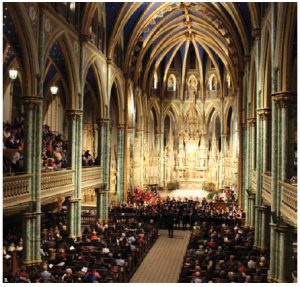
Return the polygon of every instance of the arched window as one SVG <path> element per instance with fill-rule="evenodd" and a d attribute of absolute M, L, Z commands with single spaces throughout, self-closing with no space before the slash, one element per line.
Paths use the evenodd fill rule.
<path fill-rule="evenodd" d="M 229 74 L 227 74 L 226 80 L 227 84 L 227 87 L 230 88 L 231 88 L 231 79 Z"/>
<path fill-rule="evenodd" d="M 218 82 L 216 76 L 213 74 L 212 74 L 209 79 L 208 86 L 209 90 L 217 90 L 218 86 Z"/>
<path fill-rule="evenodd" d="M 168 91 L 174 91 L 175 93 L 176 89 L 176 77 L 172 74 L 171 74 L 168 79 L 167 85 L 168 89 Z"/>
<path fill-rule="evenodd" d="M 94 45 L 100 50 L 103 51 L 103 46 L 104 30 L 100 11 L 97 9 L 92 20 L 90 28 L 91 40 Z"/>
<path fill-rule="evenodd" d="M 193 75 L 191 75 L 188 80 L 188 89 L 191 90 L 197 91 L 197 80 L 195 76 Z"/>
<path fill-rule="evenodd" d="M 156 71 L 153 78 L 153 88 L 156 89 L 157 89 L 158 83 L 158 76 Z"/>

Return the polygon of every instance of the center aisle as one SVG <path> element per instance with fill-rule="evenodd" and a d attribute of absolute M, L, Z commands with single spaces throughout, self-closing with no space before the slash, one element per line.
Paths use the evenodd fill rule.
<path fill-rule="evenodd" d="M 160 235 L 159 237 L 133 276 L 130 281 L 130 283 L 177 283 L 179 278 L 180 273 L 183 261 L 189 241 L 190 237 L 190 231 L 184 231 L 174 230 L 174 238 L 168 238 L 168 230 L 159 230 Z"/>

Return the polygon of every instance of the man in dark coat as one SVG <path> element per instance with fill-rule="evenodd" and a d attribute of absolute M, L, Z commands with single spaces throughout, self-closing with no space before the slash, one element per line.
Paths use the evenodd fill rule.
<path fill-rule="evenodd" d="M 168 231 L 169 238 L 173 238 L 174 224 L 174 215 L 171 210 L 167 210 L 165 214 L 165 226 L 167 227 Z"/>

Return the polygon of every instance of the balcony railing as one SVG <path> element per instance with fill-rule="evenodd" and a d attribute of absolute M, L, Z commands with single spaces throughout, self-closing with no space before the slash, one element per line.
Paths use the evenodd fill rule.
<path fill-rule="evenodd" d="M 262 194 L 263 199 L 268 203 L 271 204 L 271 181 L 272 177 L 269 175 L 263 173 L 262 175 L 263 179 Z"/>
<path fill-rule="evenodd" d="M 90 167 L 82 168 L 82 188 L 96 187 L 100 187 L 100 186 L 102 182 L 102 168 L 99 166 L 95 166 L 97 167 Z"/>
<path fill-rule="evenodd" d="M 27 174 L 23 175 L 9 176 L 3 177 L 3 202 L 4 206 L 9 206 L 14 205 L 20 203 L 18 202 L 30 201 L 31 196 L 29 188 L 30 182 L 32 178 L 32 174 Z"/>
<path fill-rule="evenodd" d="M 74 189 L 74 176 L 75 170 L 65 170 L 61 171 L 51 172 L 46 173 L 42 173 L 41 188 L 41 197 L 43 201 L 47 198 L 56 197 L 56 198 L 60 196 L 61 195 L 65 196 L 69 194 L 71 194 Z"/>
<path fill-rule="evenodd" d="M 297 226 L 297 186 L 294 186 L 288 183 L 287 183 L 280 181 L 280 184 L 282 188 L 281 205 L 281 213 L 283 217 L 287 218 L 290 222 L 296 226 Z"/>
<path fill-rule="evenodd" d="M 256 170 L 252 170 L 252 178 L 251 185 L 251 189 L 253 193 L 256 193 L 257 187 L 257 174 Z"/>
<path fill-rule="evenodd" d="M 74 174 L 75 176 L 75 170 L 64 170 L 60 171 L 57 171 L 42 173 L 41 178 L 41 199 L 43 204 L 46 204 L 61 196 L 66 196 L 71 195 L 75 187 Z M 26 175 L 6 176 L 3 177 L 3 202 L 4 208 L 12 207 L 21 204 L 25 204 L 32 200 L 30 192 L 30 185 L 32 178 L 32 174 L 24 174 Z M 102 182 L 102 171 L 101 167 L 97 166 L 93 167 L 82 168 L 82 188 L 96 188 L 101 186 Z"/>

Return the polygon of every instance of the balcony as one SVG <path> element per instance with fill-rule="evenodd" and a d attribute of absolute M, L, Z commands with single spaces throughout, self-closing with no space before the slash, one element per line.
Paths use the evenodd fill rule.
<path fill-rule="evenodd" d="M 46 173 L 42 173 L 41 186 L 41 199 L 43 204 L 46 204 L 51 202 L 55 199 L 61 196 L 66 196 L 71 195 L 74 190 L 75 185 L 74 184 L 74 178 L 75 170 L 65 170 L 61 171 L 51 172 Z"/>
<path fill-rule="evenodd" d="M 102 168 L 99 166 L 95 166 L 97 167 L 90 167 L 82 168 L 82 189 L 83 189 L 92 188 L 90 187 L 96 188 L 100 187 L 100 186 L 102 182 Z"/>
<path fill-rule="evenodd" d="M 282 188 L 281 204 L 281 208 L 280 208 L 282 216 L 291 224 L 295 227 L 297 227 L 297 186 L 292 185 L 281 181 L 279 182 Z"/>
<path fill-rule="evenodd" d="M 251 187 L 252 193 L 256 193 L 257 189 L 257 174 L 256 170 L 252 170 L 252 176 Z"/>
<path fill-rule="evenodd" d="M 31 199 L 30 188 L 29 190 L 30 183 L 32 179 L 32 175 L 30 174 L 27 174 L 23 175 L 9 176 L 3 177 L 3 206 L 8 208 L 12 206 L 20 204 L 25 202 L 29 202 Z"/>
<path fill-rule="evenodd" d="M 270 175 L 266 174 L 262 174 L 263 179 L 262 194 L 263 199 L 265 200 L 267 204 L 271 204 L 271 181 L 272 177 Z"/>
<path fill-rule="evenodd" d="M 25 175 L 7 176 L 3 176 L 3 205 L 5 212 L 11 212 L 15 213 L 26 208 L 32 199 L 30 192 L 30 186 L 32 179 L 32 174 L 23 174 Z M 75 170 L 66 169 L 66 170 L 48 172 L 41 175 L 41 200 L 42 204 L 47 204 L 55 201 L 59 197 L 71 196 L 75 187 Z M 82 168 L 82 189 L 95 188 L 100 187 L 102 183 L 102 171 L 101 167 L 97 166 L 93 167 Z"/>

